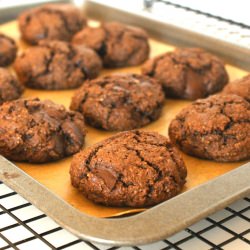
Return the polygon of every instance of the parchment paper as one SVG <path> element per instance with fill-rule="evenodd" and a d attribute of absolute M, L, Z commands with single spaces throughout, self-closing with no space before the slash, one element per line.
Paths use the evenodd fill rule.
<path fill-rule="evenodd" d="M 138 212 L 145 209 L 117 208 L 113 208 L 97 205 L 86 199 L 74 188 L 70 185 L 69 170 L 70 163 L 72 158 L 69 157 L 63 160 L 51 163 L 39 164 L 15 163 L 23 170 L 39 182 L 73 206 L 81 211 L 93 216 L 102 217 L 109 217 Z M 203 160 L 189 156 L 181 152 L 188 169 L 188 173 L 187 182 L 183 190 L 183 192 L 225 173 L 245 163 L 246 162 L 230 163 L 219 163 Z M 141 129 L 155 132 L 156 131 L 163 135 L 168 136 L 168 127 L 169 123 L 181 109 L 190 103 L 189 101 L 167 99 L 160 119 Z M 46 91 L 27 89 L 22 97 L 38 97 L 41 99 L 50 99 L 57 103 L 65 105 L 68 109 L 74 90 L 62 91 Z M 16 40 L 20 49 L 19 53 L 28 46 L 19 39 L 18 23 L 14 21 L 0 26 L 0 31 L 8 35 Z M 98 130 L 87 126 L 88 132 L 86 139 L 85 148 L 108 137 L 115 133 Z M 150 39 L 151 51 L 151 57 L 167 51 L 172 51 L 174 47 L 165 43 L 158 41 L 154 39 Z M 244 76 L 247 72 L 227 64 L 227 68 L 231 80 Z M 131 72 L 140 73 L 140 67 L 132 67 L 113 70 L 102 70 L 102 75 L 114 72 Z"/>

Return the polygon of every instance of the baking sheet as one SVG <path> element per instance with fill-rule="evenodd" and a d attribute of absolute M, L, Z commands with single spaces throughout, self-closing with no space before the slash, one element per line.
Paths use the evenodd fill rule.
<path fill-rule="evenodd" d="M 69 169 L 71 157 L 52 163 L 40 164 L 15 163 L 28 174 L 73 206 L 79 210 L 87 214 L 99 217 L 109 217 L 141 211 L 141 209 L 119 208 L 110 208 L 94 204 L 86 199 L 75 189 L 71 186 L 69 176 Z M 201 160 L 181 153 L 187 166 L 188 170 L 187 182 L 182 192 L 184 192 L 190 189 L 240 166 L 246 162 L 230 163 L 216 163 L 211 161 Z M 166 136 L 168 133 L 168 125 L 172 118 L 184 107 L 190 103 L 189 101 L 172 100 L 167 99 L 160 119 L 142 128 L 143 130 L 156 131 Z M 42 99 L 51 99 L 57 103 L 63 104 L 69 108 L 70 100 L 75 90 L 63 91 L 44 91 L 27 89 L 22 97 L 38 97 Z M 28 46 L 19 39 L 19 34 L 16 21 L 0 26 L 0 30 L 16 40 L 20 49 L 24 49 Z M 89 146 L 114 134 L 111 132 L 107 132 L 88 127 L 88 132 L 85 147 Z M 151 53 L 152 57 L 164 52 L 173 50 L 174 47 L 162 42 L 150 39 Z M 247 72 L 227 64 L 227 68 L 231 80 L 244 76 Z M 113 70 L 103 70 L 102 75 L 115 72 L 140 72 L 140 66 Z"/>

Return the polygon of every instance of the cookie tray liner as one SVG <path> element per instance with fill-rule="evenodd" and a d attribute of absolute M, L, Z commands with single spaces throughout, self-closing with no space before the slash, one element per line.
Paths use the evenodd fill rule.
<path fill-rule="evenodd" d="M 163 239 L 185 228 L 195 222 L 224 207 L 230 203 L 249 194 L 250 190 L 249 180 L 250 174 L 250 163 L 245 162 L 231 163 L 217 163 L 191 157 L 181 152 L 188 169 L 188 175 L 187 182 L 182 193 L 167 201 L 148 209 L 110 208 L 94 204 L 86 199 L 76 190 L 71 186 L 68 172 L 71 158 L 52 163 L 38 165 L 22 163 L 13 164 L 0 155 L 0 180 L 9 186 L 56 221 L 56 222 L 82 239 L 114 245 L 135 245 L 144 244 Z M 156 131 L 167 136 L 169 122 L 181 109 L 191 102 L 167 99 L 162 114 L 159 120 L 143 128 L 148 131 Z M 42 99 L 50 99 L 68 107 L 74 91 L 43 91 L 27 89 L 23 97 L 38 97 Z M 118 19 L 117 12 L 110 7 L 106 9 L 95 1 L 90 1 L 84 10 L 92 16 L 101 18 L 100 10 L 104 11 L 108 17 L 112 19 L 112 13 L 117 13 L 113 20 Z M 15 39 L 21 51 L 28 46 L 20 40 L 16 20 L 0 26 L 0 30 Z M 113 133 L 102 131 L 89 127 L 85 147 L 112 135 Z M 173 49 L 174 46 L 156 39 L 150 39 L 151 57 Z M 152 21 L 147 19 L 143 20 L 134 15 L 125 12 L 119 15 L 125 20 L 126 18 L 139 26 L 146 25 L 153 27 Z M 231 65 L 226 65 L 231 80 L 241 77 L 248 73 Z M 103 70 L 102 74 L 117 72 L 141 72 L 139 67 L 111 70 Z M 164 35 L 157 33 L 161 39 L 165 39 Z M 92 26 L 97 24 L 93 21 Z M 174 45 L 179 44 L 178 40 Z"/>

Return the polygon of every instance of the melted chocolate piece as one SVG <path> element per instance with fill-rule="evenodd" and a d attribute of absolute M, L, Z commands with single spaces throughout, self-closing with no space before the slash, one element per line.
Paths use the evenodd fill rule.
<path fill-rule="evenodd" d="M 203 84 L 204 80 L 204 76 L 198 73 L 194 70 L 192 69 L 188 69 L 186 73 L 186 84 L 185 97 L 186 95 L 188 99 L 189 98 L 193 100 L 197 99 L 202 96 L 206 96 L 206 92 L 205 85 Z"/>

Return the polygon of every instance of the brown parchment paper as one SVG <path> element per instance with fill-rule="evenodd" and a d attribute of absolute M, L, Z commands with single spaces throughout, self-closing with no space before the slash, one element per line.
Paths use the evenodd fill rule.
<path fill-rule="evenodd" d="M 118 208 L 113 208 L 97 205 L 89 201 L 85 198 L 75 189 L 70 185 L 69 168 L 72 156 L 63 160 L 51 163 L 39 164 L 15 163 L 24 171 L 74 207 L 87 214 L 99 217 L 109 217 L 138 212 L 144 209 Z M 219 163 L 203 160 L 189 156 L 181 152 L 188 169 L 188 173 L 187 182 L 182 192 L 184 192 L 194 187 L 229 171 L 245 163 L 246 162 L 230 163 Z M 156 131 L 168 137 L 168 127 L 169 123 L 181 109 L 190 103 L 189 101 L 167 99 L 160 119 L 141 129 L 143 130 Z M 22 97 L 38 97 L 41 99 L 50 99 L 57 103 L 65 105 L 68 109 L 74 90 L 60 91 L 46 91 L 27 89 Z M 19 53 L 28 46 L 21 41 L 18 29 L 17 22 L 14 21 L 0 26 L 0 31 L 8 35 L 16 40 L 19 47 Z M 115 133 L 107 132 L 88 127 L 88 132 L 86 139 L 85 148 L 108 137 Z M 164 52 L 174 50 L 173 46 L 167 44 L 150 38 L 151 54 L 152 57 Z M 231 80 L 244 76 L 248 73 L 230 65 L 226 65 Z M 140 67 L 132 67 L 113 70 L 103 70 L 101 75 L 117 72 L 135 72 L 140 73 Z"/>

